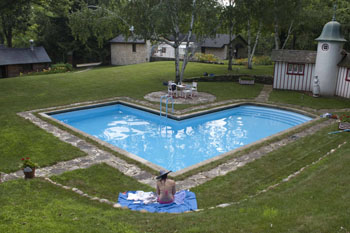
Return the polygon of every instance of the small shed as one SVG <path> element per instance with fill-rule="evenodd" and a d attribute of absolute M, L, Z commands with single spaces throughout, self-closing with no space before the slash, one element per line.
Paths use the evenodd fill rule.
<path fill-rule="evenodd" d="M 338 76 L 336 90 L 336 95 L 339 96 L 346 98 L 350 98 L 350 54 L 348 53 L 346 53 L 338 65 L 339 69 L 338 70 Z"/>
<path fill-rule="evenodd" d="M 0 78 L 13 77 L 20 75 L 20 73 L 38 72 L 48 68 L 51 62 L 51 60 L 46 51 L 43 47 L 32 47 L 30 48 L 10 48 L 0 47 Z"/>
<path fill-rule="evenodd" d="M 271 55 L 271 59 L 275 62 L 274 69 L 274 79 L 273 88 L 276 89 L 292 90 L 305 91 L 312 91 L 313 83 L 312 83 L 315 71 L 315 64 L 317 52 L 316 51 L 298 50 L 273 50 Z"/>
<path fill-rule="evenodd" d="M 110 40 L 111 46 L 111 65 L 126 65 L 142 63 L 150 61 L 151 45 L 150 41 L 143 39 L 134 38 L 130 37 L 126 39 L 123 35 L 120 35 Z"/>
<path fill-rule="evenodd" d="M 228 59 L 228 48 L 230 41 L 229 35 L 227 34 L 216 34 L 215 37 L 211 38 L 212 37 L 205 38 L 199 43 L 199 47 L 200 47 L 202 53 L 212 54 L 219 58 L 220 59 Z M 247 42 L 239 35 L 233 35 L 232 40 L 232 46 L 233 50 L 234 58 L 246 58 L 247 56 Z"/>

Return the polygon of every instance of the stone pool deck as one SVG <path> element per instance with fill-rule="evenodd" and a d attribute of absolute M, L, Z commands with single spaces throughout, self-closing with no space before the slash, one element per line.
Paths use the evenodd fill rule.
<path fill-rule="evenodd" d="M 62 161 L 52 166 L 43 167 L 36 170 L 36 177 L 49 177 L 53 175 L 59 175 L 67 171 L 87 168 L 95 164 L 105 163 L 115 168 L 124 174 L 129 176 L 143 183 L 154 187 L 156 182 L 154 175 L 141 169 L 134 164 L 127 163 L 126 161 L 106 151 L 100 149 L 92 144 L 57 127 L 35 116 L 35 112 L 41 112 L 54 110 L 58 107 L 52 108 L 42 109 L 18 113 L 18 115 L 30 121 L 39 127 L 52 134 L 62 141 L 70 144 L 78 148 L 88 155 L 67 161 Z M 330 119 L 320 123 L 316 124 L 305 130 L 296 134 L 265 146 L 261 147 L 254 151 L 237 158 L 233 158 L 211 170 L 200 172 L 181 181 L 177 181 L 177 185 L 179 189 L 188 189 L 204 183 L 218 176 L 224 175 L 246 164 L 264 156 L 270 152 L 286 145 L 300 138 L 310 135 L 335 122 L 335 120 Z M 246 102 L 259 103 L 266 103 L 272 88 L 270 85 L 265 85 L 258 97 L 253 100 L 239 99 L 216 102 L 212 99 L 210 94 L 200 93 L 194 98 L 178 98 L 176 103 L 191 103 L 188 101 L 200 100 L 202 104 L 182 110 L 176 110 L 174 115 L 179 115 L 201 110 L 234 103 Z M 149 107 L 155 109 L 159 108 L 159 99 L 154 103 L 148 98 L 164 94 L 165 93 L 151 93 L 146 96 L 149 101 L 141 100 L 135 100 L 127 97 L 113 98 L 104 100 L 104 102 L 121 100 Z M 23 178 L 23 172 L 20 170 L 9 174 L 2 173 L 1 180 L 3 182 L 15 179 Z M 304 107 L 298 108 L 313 113 L 331 112 L 335 110 L 325 109 L 317 112 L 316 110 Z M 91 102 L 78 103 L 63 107 L 74 107 L 84 105 L 101 103 L 98 101 L 89 101 Z M 350 111 L 350 109 L 340 109 L 339 111 Z M 290 107 L 298 107 L 291 105 L 282 105 Z"/>
<path fill-rule="evenodd" d="M 154 187 L 156 183 L 155 176 L 148 172 L 141 169 L 134 164 L 127 163 L 126 161 L 106 151 L 99 149 L 94 145 L 55 126 L 39 118 L 34 114 L 37 112 L 49 111 L 57 108 L 50 108 L 18 113 L 18 115 L 30 121 L 39 127 L 52 134 L 62 141 L 70 144 L 78 148 L 87 154 L 87 156 L 77 158 L 67 161 L 63 161 L 51 166 L 36 169 L 36 177 L 49 177 L 53 175 L 59 175 L 67 171 L 87 168 L 95 164 L 105 163 L 115 168 L 124 174 L 129 176 L 143 183 Z M 310 135 L 327 126 L 335 122 L 332 120 L 328 120 L 311 127 L 290 137 L 278 141 L 262 147 L 254 151 L 237 158 L 231 159 L 211 170 L 200 172 L 181 181 L 177 181 L 177 185 L 179 189 L 189 189 L 206 182 L 218 176 L 224 175 L 241 167 L 250 162 L 262 157 L 272 151 L 288 144 L 303 137 Z M 246 100 L 230 100 L 220 102 L 204 104 L 188 108 L 184 110 L 177 110 L 174 114 L 182 114 L 203 109 L 234 103 L 248 101 Z M 113 101 L 120 100 L 127 101 L 154 108 L 159 107 L 159 105 L 146 101 L 138 101 L 126 97 L 122 98 L 112 98 L 105 101 Z M 260 94 L 253 102 L 262 103 L 267 101 L 269 93 L 272 89 L 270 86 L 266 85 Z M 21 170 L 8 174 L 3 174 L 1 177 L 2 181 L 7 181 L 15 179 L 23 178 L 23 172 Z M 99 103 L 96 101 L 69 105 L 69 107 Z"/>

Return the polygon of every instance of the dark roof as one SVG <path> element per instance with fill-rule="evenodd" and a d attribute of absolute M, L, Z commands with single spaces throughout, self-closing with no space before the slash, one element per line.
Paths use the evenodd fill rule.
<path fill-rule="evenodd" d="M 338 64 L 338 66 L 350 68 L 350 53 L 346 53 L 346 55 L 344 55 L 342 59 Z"/>
<path fill-rule="evenodd" d="M 51 60 L 43 47 L 35 47 L 34 46 L 33 51 L 29 48 L 0 48 L 0 65 L 26 64 L 45 63 L 51 63 Z"/>
<path fill-rule="evenodd" d="M 230 40 L 229 39 L 229 35 L 227 34 L 216 34 L 216 36 L 214 37 L 203 38 L 203 39 L 200 44 L 201 47 L 220 48 L 223 48 L 224 46 L 229 44 Z M 238 38 L 239 38 L 246 44 L 247 44 L 245 40 L 239 35 L 238 36 L 234 35 L 233 34 L 232 41 Z"/>
<path fill-rule="evenodd" d="M 143 39 L 128 37 L 127 41 L 123 35 L 120 35 L 116 37 L 109 41 L 111 43 L 122 43 L 143 44 L 145 43 L 145 40 Z"/>
<path fill-rule="evenodd" d="M 187 35 L 189 34 L 184 34 L 180 33 L 179 38 L 180 42 L 182 39 L 185 43 L 187 40 Z M 196 42 L 196 35 L 192 34 L 190 41 L 191 42 Z M 165 38 L 170 41 L 174 41 L 174 39 L 175 37 L 171 35 Z"/>
<path fill-rule="evenodd" d="M 317 53 L 316 51 L 298 50 L 273 50 L 271 55 L 271 59 L 274 61 L 280 61 L 298 63 L 315 63 L 316 59 L 316 55 Z"/>

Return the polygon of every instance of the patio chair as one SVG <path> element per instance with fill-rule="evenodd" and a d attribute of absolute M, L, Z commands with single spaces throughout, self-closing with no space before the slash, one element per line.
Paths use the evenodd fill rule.
<path fill-rule="evenodd" d="M 192 85 L 186 85 L 184 91 L 183 89 L 183 94 L 186 99 L 188 94 L 191 98 L 192 96 Z"/>
<path fill-rule="evenodd" d="M 197 87 L 197 82 L 192 82 L 192 89 L 191 87 L 192 91 L 192 95 L 196 96 L 198 94 Z"/>

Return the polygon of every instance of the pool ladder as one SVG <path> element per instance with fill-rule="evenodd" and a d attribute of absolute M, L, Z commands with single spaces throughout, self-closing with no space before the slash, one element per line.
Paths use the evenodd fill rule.
<path fill-rule="evenodd" d="M 168 95 L 163 95 L 165 96 L 161 96 L 160 101 L 160 116 L 162 116 L 162 101 L 165 97 L 166 101 L 166 113 L 165 115 L 167 118 L 168 114 L 168 103 L 169 99 L 171 100 L 172 104 L 172 114 L 174 111 L 174 101 L 173 97 Z"/>

